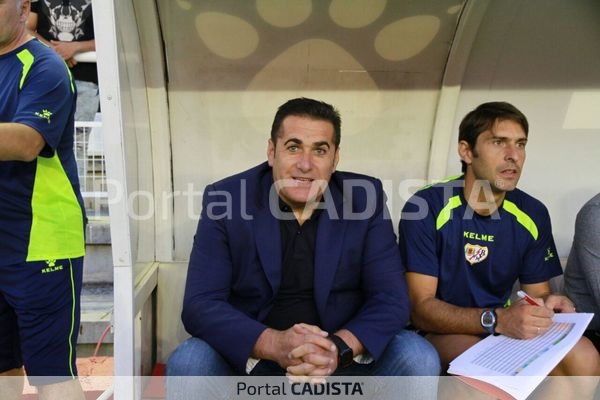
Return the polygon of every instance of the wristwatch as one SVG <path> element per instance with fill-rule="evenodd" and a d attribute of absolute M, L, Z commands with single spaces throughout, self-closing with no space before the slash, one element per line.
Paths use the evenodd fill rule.
<path fill-rule="evenodd" d="M 495 331 L 497 324 L 497 317 L 496 312 L 492 309 L 487 309 L 482 312 L 480 319 L 481 326 L 490 334 L 496 335 Z"/>
<path fill-rule="evenodd" d="M 336 335 L 331 334 L 327 337 L 336 345 L 338 352 L 338 368 L 345 368 L 351 365 L 353 360 L 353 352 L 351 348 L 345 343 L 343 339 Z"/>

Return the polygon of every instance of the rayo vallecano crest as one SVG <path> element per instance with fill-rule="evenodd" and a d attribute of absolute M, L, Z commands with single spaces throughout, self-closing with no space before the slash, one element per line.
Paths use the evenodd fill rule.
<path fill-rule="evenodd" d="M 464 248 L 465 250 L 465 257 L 468 262 L 472 265 L 480 262 L 486 259 L 488 255 L 489 251 L 487 246 L 474 245 L 467 243 Z"/>

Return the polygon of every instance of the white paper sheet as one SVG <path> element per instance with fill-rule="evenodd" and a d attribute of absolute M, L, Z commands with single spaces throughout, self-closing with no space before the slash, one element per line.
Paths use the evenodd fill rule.
<path fill-rule="evenodd" d="M 593 317 L 593 313 L 567 313 L 554 315 L 552 327 L 544 334 L 528 340 L 516 339 L 501 335 L 497 336 L 490 335 L 463 353 L 451 362 L 448 370 L 449 374 L 465 376 L 494 385 L 517 399 L 524 399 L 530 394 L 573 347 L 579 340 Z"/>

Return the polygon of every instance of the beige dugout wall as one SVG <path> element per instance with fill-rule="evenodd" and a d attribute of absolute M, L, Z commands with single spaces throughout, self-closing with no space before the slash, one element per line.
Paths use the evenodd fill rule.
<path fill-rule="evenodd" d="M 208 183 L 248 168 L 265 160 L 270 126 L 277 107 L 288 99 L 299 96 L 319 98 L 337 106 L 343 116 L 340 170 L 353 170 L 378 176 L 385 182 L 393 215 L 400 215 L 401 200 L 398 193 L 402 180 L 410 179 L 425 181 L 433 121 L 446 62 L 463 3 L 459 0 L 388 1 L 384 0 L 352 1 L 286 1 L 264 0 L 179 1 L 159 0 L 159 6 L 168 66 L 170 121 L 172 138 L 175 238 L 174 255 L 177 260 L 187 260 L 199 215 L 200 193 Z"/>
<path fill-rule="evenodd" d="M 158 0 L 169 78 L 169 110 L 172 140 L 174 217 L 174 258 L 187 261 L 199 212 L 199 197 L 206 184 L 263 161 L 270 124 L 277 106 L 293 96 L 313 96 L 338 105 L 344 121 L 340 169 L 354 170 L 377 176 L 384 180 L 395 225 L 405 199 L 421 182 L 441 179 L 459 169 L 455 148 L 457 126 L 461 116 L 480 102 L 499 99 L 512 102 L 528 114 L 533 128 L 528 159 L 521 186 L 547 202 L 553 218 L 560 256 L 568 254 L 576 209 L 600 187 L 597 175 L 598 123 L 594 110 L 599 104 L 599 3 L 593 0 L 518 0 L 490 1 L 430 0 L 411 2 L 402 0 L 336 1 L 223 0 L 218 2 Z"/>

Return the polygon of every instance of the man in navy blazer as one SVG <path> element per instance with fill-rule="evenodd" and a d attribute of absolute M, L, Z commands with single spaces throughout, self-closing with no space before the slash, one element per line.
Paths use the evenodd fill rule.
<path fill-rule="evenodd" d="M 186 329 L 193 337 L 179 346 L 168 361 L 167 375 L 287 375 L 292 378 L 337 375 L 439 375 L 439 359 L 432 347 L 417 334 L 404 330 L 410 311 L 403 268 L 380 180 L 364 175 L 335 171 L 339 158 L 340 116 L 330 104 L 300 97 L 289 101 L 280 107 L 275 117 L 267 150 L 268 162 L 208 186 L 204 192 L 202 212 L 190 259 L 183 305 L 182 319 Z M 183 386 L 167 381 L 169 399 L 184 398 Z"/>

